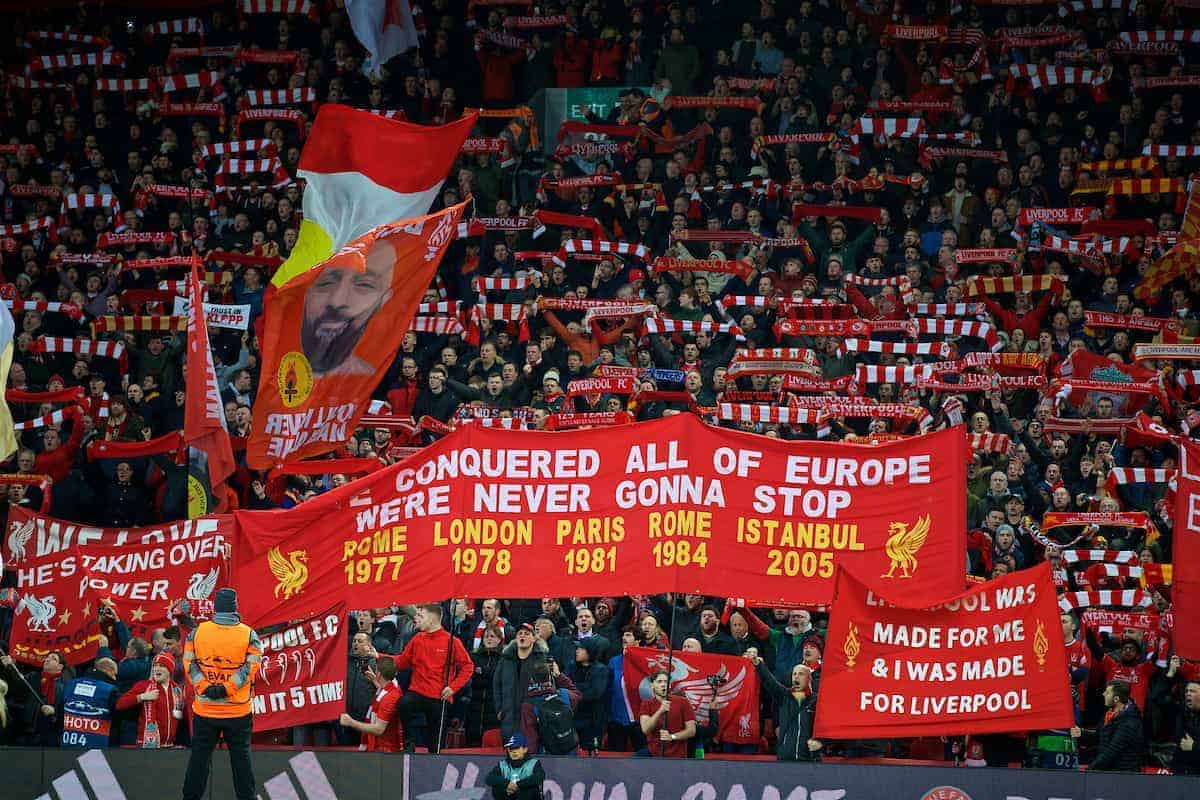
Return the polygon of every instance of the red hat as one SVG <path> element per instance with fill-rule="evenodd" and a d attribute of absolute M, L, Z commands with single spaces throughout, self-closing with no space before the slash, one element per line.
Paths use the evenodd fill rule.
<path fill-rule="evenodd" d="M 169 673 L 173 674 L 175 669 L 175 659 L 169 652 L 161 652 L 155 656 L 152 662 L 152 666 L 163 666 Z"/>
<path fill-rule="evenodd" d="M 56 373 L 50 376 L 47 382 L 47 386 L 55 382 L 65 386 L 65 380 L 60 374 Z"/>
<path fill-rule="evenodd" d="M 645 273 L 642 269 L 630 269 L 629 276 L 629 282 L 633 283 L 632 282 L 645 279 Z"/>
<path fill-rule="evenodd" d="M 802 647 L 811 645 L 821 652 L 823 652 L 824 643 L 821 637 L 817 635 L 811 635 L 802 642 Z"/>

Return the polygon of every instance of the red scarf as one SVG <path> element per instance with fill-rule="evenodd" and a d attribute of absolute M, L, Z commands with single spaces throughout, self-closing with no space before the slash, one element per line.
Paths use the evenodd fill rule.
<path fill-rule="evenodd" d="M 61 672 L 57 674 L 51 674 L 44 671 L 41 675 L 40 692 L 43 698 L 43 703 L 47 705 L 54 705 L 56 697 L 56 682 L 62 676 Z"/>

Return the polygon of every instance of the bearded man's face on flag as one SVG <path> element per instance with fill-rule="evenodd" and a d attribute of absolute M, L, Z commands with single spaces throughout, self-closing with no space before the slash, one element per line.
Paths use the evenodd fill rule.
<path fill-rule="evenodd" d="M 365 270 L 360 270 L 351 265 L 337 267 L 336 262 L 325 267 L 305 293 L 304 318 L 301 328 L 301 345 L 315 375 L 370 373 L 374 368 L 352 354 L 373 316 L 390 299 L 395 255 L 393 246 L 384 238 L 374 242 L 367 254 Z"/>

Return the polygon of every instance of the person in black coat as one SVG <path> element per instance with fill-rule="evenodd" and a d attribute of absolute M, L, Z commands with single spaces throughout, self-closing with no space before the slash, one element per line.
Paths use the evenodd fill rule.
<path fill-rule="evenodd" d="M 791 687 L 785 687 L 777 680 L 763 659 L 754 648 L 749 648 L 744 655 L 754 664 L 764 690 L 778 703 L 776 718 L 778 726 L 777 757 L 779 761 L 819 761 L 823 744 L 812 736 L 817 702 L 816 693 L 812 690 L 811 671 L 805 664 L 796 664 L 792 671 Z"/>
<path fill-rule="evenodd" d="M 575 648 L 574 681 L 582 696 L 575 710 L 575 725 L 581 747 L 590 752 L 597 751 L 603 738 L 607 717 L 607 694 L 609 682 L 609 669 L 603 658 L 603 641 L 594 636 L 577 641 Z"/>
<path fill-rule="evenodd" d="M 1098 753 L 1088 766 L 1088 770 L 1129 771 L 1139 771 L 1145 762 L 1146 748 L 1141 715 L 1136 705 L 1132 700 L 1130 686 L 1127 682 L 1114 680 L 1109 682 L 1104 691 L 1104 701 L 1108 710 L 1101 728 L 1094 734 L 1098 741 Z M 1077 739 L 1090 739 L 1094 735 L 1089 731 L 1083 731 L 1077 726 L 1071 728 L 1071 736 Z"/>
<path fill-rule="evenodd" d="M 469 746 L 479 746 L 484 731 L 499 727 L 493 695 L 493 680 L 500 661 L 504 640 L 500 628 L 496 626 L 488 626 L 481 634 L 480 647 L 470 654 L 475 666 L 471 681 L 470 699 L 466 711 L 466 723 L 467 741 Z"/>
<path fill-rule="evenodd" d="M 1176 734 L 1174 738 L 1178 746 L 1170 769 L 1176 774 L 1200 775 L 1200 680 L 1194 679 L 1187 682 L 1184 694 L 1184 701 L 1176 725 Z"/>

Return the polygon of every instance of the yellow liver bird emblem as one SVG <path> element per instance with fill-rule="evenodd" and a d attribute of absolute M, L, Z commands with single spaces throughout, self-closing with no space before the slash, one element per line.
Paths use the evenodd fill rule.
<path fill-rule="evenodd" d="M 880 577 L 887 578 L 896 577 L 894 573 L 898 567 L 901 572 L 899 577 L 903 579 L 911 578 L 918 566 L 917 553 L 925 543 L 930 527 L 930 515 L 920 516 L 910 528 L 905 522 L 892 522 L 889 527 L 889 537 L 885 544 L 885 551 L 891 562 L 890 570 Z"/>
<path fill-rule="evenodd" d="M 286 600 L 301 592 L 308 578 L 307 557 L 305 550 L 291 550 L 285 559 L 277 546 L 269 550 L 267 554 L 269 568 L 277 580 L 274 595 L 279 598 L 282 591 L 282 599 Z"/>

